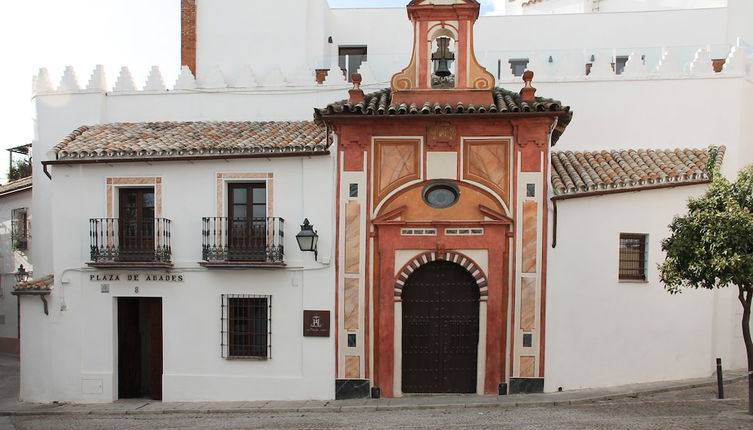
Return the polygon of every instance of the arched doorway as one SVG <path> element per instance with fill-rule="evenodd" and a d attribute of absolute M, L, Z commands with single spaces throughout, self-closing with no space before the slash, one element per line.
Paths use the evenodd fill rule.
<path fill-rule="evenodd" d="M 480 292 L 476 281 L 467 270 L 458 264 L 446 261 L 433 261 L 419 267 L 408 277 L 402 292 L 402 393 L 476 393 L 479 331 L 479 306 Z"/>

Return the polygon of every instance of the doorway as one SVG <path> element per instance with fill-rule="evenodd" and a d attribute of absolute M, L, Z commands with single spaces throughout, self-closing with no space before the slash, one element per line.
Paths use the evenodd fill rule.
<path fill-rule="evenodd" d="M 162 400 L 163 349 L 162 312 L 162 298 L 118 298 L 118 398 L 149 398 L 157 400 Z"/>
<path fill-rule="evenodd" d="M 122 188 L 120 192 L 119 210 L 120 215 L 119 244 L 119 255 L 121 261 L 155 261 L 155 194 L 153 188 Z"/>
<path fill-rule="evenodd" d="M 229 184 L 228 219 L 228 259 L 236 261 L 265 261 L 267 254 L 267 228 L 266 183 L 261 182 L 253 183 L 235 183 Z"/>
<path fill-rule="evenodd" d="M 444 261 L 435 261 L 426 264 L 415 270 L 406 281 L 402 294 L 402 393 L 476 393 L 479 329 L 479 307 L 480 291 L 474 279 L 466 269 L 455 263 Z"/>

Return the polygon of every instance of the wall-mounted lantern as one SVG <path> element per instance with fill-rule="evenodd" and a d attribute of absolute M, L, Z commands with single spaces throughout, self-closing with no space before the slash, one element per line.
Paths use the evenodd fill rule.
<path fill-rule="evenodd" d="M 30 274 L 24 267 L 22 263 L 18 268 L 14 275 L 17 282 L 17 283 L 21 283 L 27 281 L 30 275 Z"/>
<path fill-rule="evenodd" d="M 318 236 L 317 232 L 313 230 L 313 226 L 306 217 L 301 227 L 301 231 L 296 235 L 296 239 L 298 243 L 300 250 L 306 252 L 314 252 L 315 260 L 317 259 L 317 250 Z"/>

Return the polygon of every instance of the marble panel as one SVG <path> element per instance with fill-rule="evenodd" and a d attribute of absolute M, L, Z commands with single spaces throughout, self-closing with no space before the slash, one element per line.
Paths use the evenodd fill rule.
<path fill-rule="evenodd" d="M 359 279 L 355 278 L 345 278 L 344 297 L 344 329 L 353 331 L 359 329 Z"/>
<path fill-rule="evenodd" d="M 412 141 L 388 140 L 377 142 L 377 165 L 376 178 L 375 182 L 376 186 L 375 203 L 379 201 L 392 190 L 405 183 L 420 177 L 419 165 L 419 141 Z"/>
<path fill-rule="evenodd" d="M 523 273 L 535 273 L 537 268 L 537 253 L 538 249 L 537 236 L 537 227 L 538 223 L 537 216 L 538 202 L 528 200 L 524 202 L 523 207 L 522 259 L 522 269 Z"/>
<path fill-rule="evenodd" d="M 525 331 L 532 331 L 534 326 L 535 320 L 536 290 L 536 278 L 524 277 L 521 283 L 521 307 L 520 311 L 521 319 L 520 323 L 521 325 L 521 329 Z"/>
<path fill-rule="evenodd" d="M 535 377 L 535 368 L 536 358 L 533 356 L 520 356 L 520 377 L 525 378 L 530 378 Z"/>
<path fill-rule="evenodd" d="M 345 272 L 355 274 L 359 273 L 360 247 L 360 203 L 357 201 L 350 201 L 346 204 L 345 213 L 346 211 L 345 238 Z"/>
<path fill-rule="evenodd" d="M 345 378 L 350 379 L 355 379 L 360 377 L 360 356 L 345 356 Z"/>
<path fill-rule="evenodd" d="M 336 379 L 336 400 L 361 399 L 368 398 L 370 393 L 370 381 L 363 379 Z"/>
<path fill-rule="evenodd" d="M 504 202 L 509 203 L 510 165 L 510 154 L 508 141 L 482 141 L 478 142 L 466 142 L 466 159 L 464 176 L 470 179 L 477 181 L 486 185 L 498 193 Z"/>
<path fill-rule="evenodd" d="M 544 379 L 542 378 L 510 378 L 509 387 L 509 394 L 530 393 L 543 393 Z"/>

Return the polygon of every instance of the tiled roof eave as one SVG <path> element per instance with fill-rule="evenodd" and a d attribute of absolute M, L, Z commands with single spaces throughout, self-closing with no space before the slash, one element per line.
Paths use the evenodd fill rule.
<path fill-rule="evenodd" d="M 684 181 L 680 181 L 664 182 L 656 184 L 650 184 L 635 186 L 625 186 L 588 191 L 573 191 L 555 195 L 551 197 L 552 201 L 566 200 L 569 199 L 585 197 L 591 197 L 612 194 L 634 192 L 670 188 L 693 185 L 702 185 L 711 183 L 711 179 L 705 178 L 704 179 Z"/>
<path fill-rule="evenodd" d="M 371 120 L 390 119 L 388 120 L 401 119 L 432 118 L 442 117 L 440 118 L 465 118 L 474 119 L 488 117 L 500 118 L 498 117 L 510 118 L 533 117 L 567 117 L 572 114 L 568 111 L 531 111 L 505 112 L 465 113 L 439 113 L 417 114 L 404 114 L 390 113 L 371 115 L 366 115 L 358 113 L 319 113 L 319 118 L 326 119 Z"/>
<path fill-rule="evenodd" d="M 135 155 L 122 156 L 118 155 L 82 154 L 78 156 L 64 156 L 54 160 L 44 161 L 43 164 L 52 165 L 129 162 L 160 161 L 214 160 L 220 159 L 269 158 L 300 157 L 326 155 L 330 154 L 329 148 L 317 148 L 312 150 L 306 149 L 278 150 L 274 151 L 241 151 L 235 152 L 229 151 L 225 152 L 221 151 L 209 152 L 202 154 L 167 154 Z"/>

